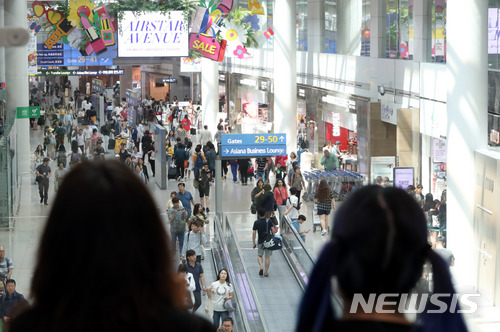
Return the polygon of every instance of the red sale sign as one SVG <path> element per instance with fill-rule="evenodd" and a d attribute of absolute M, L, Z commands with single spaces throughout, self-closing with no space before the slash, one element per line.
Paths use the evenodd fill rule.
<path fill-rule="evenodd" d="M 189 36 L 189 48 L 201 52 L 205 58 L 220 62 L 223 60 L 226 46 L 226 39 L 220 42 L 216 39 L 202 34 L 191 33 Z"/>

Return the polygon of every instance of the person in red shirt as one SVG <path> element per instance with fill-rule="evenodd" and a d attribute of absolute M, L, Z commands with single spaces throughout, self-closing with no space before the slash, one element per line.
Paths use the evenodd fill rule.
<path fill-rule="evenodd" d="M 286 166 L 288 158 L 288 157 L 286 154 L 282 156 L 276 156 L 275 161 L 275 165 L 279 165 L 277 164 L 280 163 L 280 170 L 283 175 L 283 178 L 287 177 L 286 176 Z"/>
<path fill-rule="evenodd" d="M 125 106 L 122 111 L 120 113 L 121 116 L 125 122 L 128 120 L 127 117 L 128 113 L 127 115 L 127 109 Z"/>
<path fill-rule="evenodd" d="M 190 131 L 191 121 L 189 119 L 187 113 L 184 117 L 184 119 L 182 119 L 181 124 L 183 128 L 186 132 L 188 139 L 190 139 Z"/>

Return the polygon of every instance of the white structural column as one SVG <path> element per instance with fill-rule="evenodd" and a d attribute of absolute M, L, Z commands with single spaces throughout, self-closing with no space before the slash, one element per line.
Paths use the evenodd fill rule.
<path fill-rule="evenodd" d="M 324 52 L 325 46 L 325 0 L 309 0 L 307 4 L 307 28 L 308 48 L 308 52 L 315 52 L 319 53 Z"/>
<path fill-rule="evenodd" d="M 476 178 L 474 168 L 474 151 L 479 148 L 487 148 L 487 74 L 488 64 L 487 53 L 488 1 L 447 1 L 447 61 L 448 77 L 447 112 L 448 123 L 447 136 L 448 145 L 447 164 L 447 183 L 448 187 L 447 198 L 447 236 L 449 248 L 453 251 L 456 259 L 455 270 L 455 275 L 460 276 L 460 282 L 475 285 L 473 264 L 475 255 L 474 242 L 474 195 Z"/>
<path fill-rule="evenodd" d="M 370 57 L 375 58 L 385 58 L 386 56 L 386 0 L 373 0 L 370 4 Z"/>
<path fill-rule="evenodd" d="M 217 116 L 219 104 L 219 79 L 218 62 L 203 58 L 202 61 L 202 70 L 201 74 L 202 78 L 201 86 L 202 94 L 203 124 L 208 126 L 208 128 L 214 135 L 217 130 Z"/>
<path fill-rule="evenodd" d="M 431 46 L 432 36 L 431 32 L 432 16 L 432 0 L 412 0 L 414 11 L 414 27 L 413 50 L 413 61 L 429 62 L 431 58 Z"/>
<path fill-rule="evenodd" d="M 297 150 L 297 91 L 296 68 L 296 30 L 295 26 L 296 8 L 296 0 L 276 0 L 274 10 L 274 24 L 273 28 L 275 32 L 274 37 L 274 68 L 273 72 L 274 78 L 274 133 L 285 133 L 287 136 L 287 153 Z"/>
<path fill-rule="evenodd" d="M 7 90 L 7 106 L 10 114 L 16 114 L 16 107 L 29 106 L 29 89 L 27 68 L 28 64 L 27 59 L 27 49 L 25 45 L 20 47 L 5 47 L 5 61 Z M 29 119 L 16 119 L 17 127 L 17 142 L 16 151 L 18 163 L 18 174 L 24 174 L 29 173 L 30 159 L 30 131 Z M 5 26 L 14 26 L 22 28 L 26 28 L 27 24 L 27 4 L 26 0 L 5 0 L 4 8 L 5 22 Z"/>
<path fill-rule="evenodd" d="M 354 55 L 359 56 L 361 49 L 361 37 L 362 15 L 362 0 L 339 0 L 337 3 L 337 46 L 337 53 L 340 54 Z"/>

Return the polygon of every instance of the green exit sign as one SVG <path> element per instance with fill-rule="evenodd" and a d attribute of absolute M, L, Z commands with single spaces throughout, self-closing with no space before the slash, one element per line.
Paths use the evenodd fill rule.
<path fill-rule="evenodd" d="M 39 118 L 40 116 L 40 107 L 38 106 L 30 106 L 28 107 L 17 107 L 17 118 Z"/>

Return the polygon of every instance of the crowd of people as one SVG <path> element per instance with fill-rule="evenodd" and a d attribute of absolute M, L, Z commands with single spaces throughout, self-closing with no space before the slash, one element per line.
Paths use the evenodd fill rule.
<path fill-rule="evenodd" d="M 234 323 L 229 314 L 234 289 L 226 269 L 219 270 L 214 281 L 207 284 L 203 268 L 210 201 L 210 188 L 218 171 L 225 180 L 230 166 L 233 182 L 245 186 L 255 178 L 255 186 L 250 195 L 252 213 L 256 214 L 252 238 L 254 248 L 258 249 L 259 275 L 268 278 L 272 252 L 263 245 L 265 233 L 278 233 L 275 212 L 280 204 L 304 242 L 308 231 L 300 230 L 307 218 L 301 213 L 301 194 L 306 187 L 296 152 L 282 156 L 238 159 L 223 161 L 220 171 L 215 168 L 216 145 L 229 130 L 222 120 L 213 136 L 207 126 L 197 132 L 190 129 L 194 122 L 189 111 L 176 105 L 167 106 L 170 129 L 166 148 L 167 170 L 176 169 L 177 191 L 171 192 L 166 208 L 168 227 L 164 228 L 152 197 L 144 185 L 155 175 L 155 139 L 152 128 L 154 108 L 166 106 L 149 99 L 143 103 L 144 115 L 136 126 L 129 126 L 126 102 L 108 109 L 106 122 L 99 128 L 89 100 L 84 97 L 80 109 L 74 111 L 68 106 L 66 112 L 46 116 L 39 126 L 44 126 L 44 139 L 34 152 L 35 159 L 42 163 L 35 168 L 41 203 L 47 204 L 48 185 L 52 172 L 49 161 L 58 161 L 54 176 L 58 192 L 39 246 L 39 254 L 31 287 L 32 305 L 28 306 L 23 296 L 15 291 L 15 281 L 11 279 L 13 265 L 0 246 L 0 277 L 4 276 L 6 288 L 0 303 L 0 317 L 15 332 L 35 329 L 54 330 L 115 330 L 120 329 L 198 331 L 231 331 Z M 424 260 L 431 260 L 435 278 L 439 278 L 435 291 L 454 293 L 446 267 L 454 264 L 454 257 L 446 248 L 446 193 L 437 201 L 429 194 L 422 196 L 423 186 L 408 189 L 409 196 L 397 189 L 369 186 L 354 192 L 339 209 L 332 236 L 318 259 L 305 294 L 296 331 L 320 331 L 337 327 L 341 330 L 369 330 L 376 327 L 404 332 L 411 324 L 399 315 L 367 316 L 359 312 L 343 312 L 343 319 L 338 319 L 331 307 L 331 277 L 338 277 L 339 291 L 345 303 L 351 303 L 353 294 L 371 292 L 378 294 L 407 292 L 421 279 Z M 329 229 L 328 217 L 336 207 L 335 196 L 325 180 L 321 180 L 314 195 L 321 224 L 321 235 L 325 236 Z M 437 321 L 449 324 L 457 331 L 466 331 L 461 316 L 444 315 L 437 318 L 422 317 L 423 331 Z M 321 164 L 327 169 L 339 168 L 338 144 L 325 147 Z M 206 296 L 205 309 L 213 319 L 212 325 L 194 314 L 202 305 L 202 296 Z M 82 286 L 95 279 L 106 289 L 97 295 Z M 199 195 L 199 204 L 183 182 L 190 178 Z M 111 152 L 118 137 L 127 137 L 127 143 L 121 143 L 116 154 Z M 134 206 L 134 209 L 108 209 L 117 205 Z M 435 235 L 425 231 L 425 223 L 430 228 L 439 228 Z M 53 280 L 60 280 L 57 293 L 51 287 Z M 11 321 L 11 312 L 17 304 L 18 316 Z M 62 270 L 57 267 L 60 262 L 69 264 Z M 81 273 L 81 265 L 86 263 L 86 273 Z M 171 267 L 180 261 L 175 274 Z M 130 255 L 123 255 L 124 246 L 129 250 Z M 428 240 L 437 250 L 429 250 Z M 148 220 L 138 227 L 137 220 Z M 117 162 L 99 162 L 114 158 Z M 93 245 L 87 245 L 90 237 Z"/>

